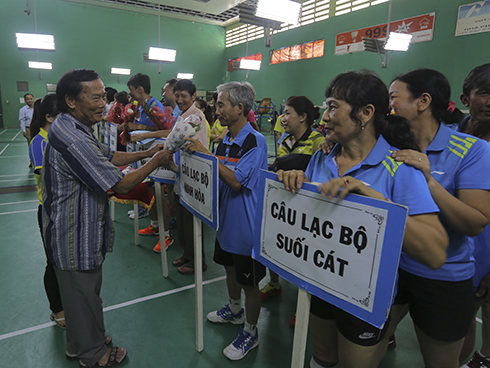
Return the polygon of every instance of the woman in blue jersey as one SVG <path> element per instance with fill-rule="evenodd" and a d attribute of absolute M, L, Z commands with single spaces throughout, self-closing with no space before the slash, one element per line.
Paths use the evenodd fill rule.
<path fill-rule="evenodd" d="M 47 133 L 51 125 L 60 113 L 56 106 L 56 95 L 53 93 L 45 96 L 44 98 L 36 100 L 34 107 L 33 116 L 31 124 L 31 133 L 33 137 L 30 143 L 29 150 L 29 154 L 35 176 L 38 186 L 38 195 L 39 202 L 38 215 L 38 221 L 42 239 L 44 244 L 44 238 L 42 232 L 42 223 L 41 219 L 42 207 L 42 199 L 41 176 L 42 166 L 44 151 L 47 141 Z M 50 319 L 62 328 L 65 328 L 65 323 L 64 312 L 61 300 L 58 284 L 53 265 L 47 257 L 47 262 L 44 277 L 44 285 L 52 313 Z"/>
<path fill-rule="evenodd" d="M 406 147 L 413 139 L 412 135 L 397 136 L 398 131 L 387 132 L 387 121 L 399 120 L 406 123 L 405 119 L 387 115 L 389 108 L 389 97 L 387 88 L 377 76 L 364 72 L 346 72 L 334 78 L 325 92 L 327 108 L 323 116 L 326 130 L 326 139 L 336 144 L 327 156 L 320 150 L 313 156 L 305 172 L 295 170 L 278 173 L 278 178 L 284 181 L 285 188 L 294 192 L 299 189 L 304 181 L 324 183 L 318 187 L 323 195 L 343 199 L 349 192 L 402 204 L 409 208 L 403 245 L 403 250 L 422 263 L 434 269 L 444 264 L 447 236 L 437 217 L 438 209 L 431 197 L 423 174 L 412 167 L 395 161 L 390 157 L 395 145 Z M 313 346 L 313 356 L 309 367 L 332 367 L 339 363 L 341 368 L 376 368 L 387 350 L 387 341 L 384 337 L 390 321 L 389 316 L 381 330 L 316 297 L 312 297 L 310 321 L 310 329 Z"/>
<path fill-rule="evenodd" d="M 411 315 L 426 367 L 457 368 L 462 344 L 472 320 L 474 304 L 472 278 L 475 272 L 473 253 L 473 241 L 470 237 L 479 234 L 490 221 L 490 148 L 487 142 L 462 133 L 453 131 L 441 123 L 446 115 L 450 99 L 450 84 L 440 72 L 428 69 L 418 69 L 395 78 L 390 87 L 390 104 L 395 114 L 407 118 L 421 151 L 403 150 L 393 152 L 392 158 L 419 169 L 423 173 L 433 198 L 440 209 L 439 216 L 448 234 L 450 241 L 445 264 L 437 270 L 431 269 L 404 251 L 400 259 L 398 291 L 392 311 L 393 322 L 390 332 L 409 310 Z"/>

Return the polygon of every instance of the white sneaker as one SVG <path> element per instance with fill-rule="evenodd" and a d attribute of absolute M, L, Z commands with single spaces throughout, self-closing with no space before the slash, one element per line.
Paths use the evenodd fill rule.
<path fill-rule="evenodd" d="M 241 329 L 237 338 L 229 345 L 223 350 L 223 354 L 230 360 L 239 360 L 243 358 L 247 355 L 249 351 L 257 347 L 259 343 L 258 332 L 257 330 L 254 337 L 248 332 L 243 329 Z"/>
<path fill-rule="evenodd" d="M 232 314 L 229 304 L 219 310 L 211 312 L 207 314 L 207 318 L 210 322 L 217 323 L 225 323 L 240 324 L 244 323 L 245 319 L 244 309 L 242 307 L 238 314 Z"/>
<path fill-rule="evenodd" d="M 134 210 L 130 210 L 127 212 L 128 216 L 130 216 L 134 214 Z"/>

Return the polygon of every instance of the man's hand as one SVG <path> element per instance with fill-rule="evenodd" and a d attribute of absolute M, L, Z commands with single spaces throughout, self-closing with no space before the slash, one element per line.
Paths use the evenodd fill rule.
<path fill-rule="evenodd" d="M 146 133 L 139 133 L 137 134 L 132 134 L 131 137 L 131 141 L 133 142 L 137 142 L 142 140 L 146 138 Z"/>
<path fill-rule="evenodd" d="M 25 132 L 23 132 L 23 136 L 27 139 L 27 133 Z"/>
<path fill-rule="evenodd" d="M 483 277 L 478 288 L 475 293 L 476 296 L 482 298 L 482 301 L 488 302 L 490 299 L 490 274 L 487 274 L 487 275 Z"/>
<path fill-rule="evenodd" d="M 186 144 L 184 151 L 189 153 L 200 152 L 205 154 L 212 155 L 212 153 L 205 147 L 204 147 L 200 141 L 190 138 L 185 138 L 186 141 L 191 143 Z"/>
<path fill-rule="evenodd" d="M 153 159 L 157 160 L 158 166 L 167 166 L 174 161 L 172 159 L 173 157 L 173 152 L 171 151 L 166 150 L 162 149 L 154 154 L 152 158 L 153 161 Z"/>
<path fill-rule="evenodd" d="M 146 151 L 148 155 L 148 157 L 154 156 L 156 153 L 164 149 L 164 145 L 162 144 L 158 144 L 154 146 Z"/>

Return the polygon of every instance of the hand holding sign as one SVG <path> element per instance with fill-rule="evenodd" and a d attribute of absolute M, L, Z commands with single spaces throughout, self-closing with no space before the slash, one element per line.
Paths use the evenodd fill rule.
<path fill-rule="evenodd" d="M 184 151 L 190 153 L 198 152 L 211 155 L 212 154 L 206 147 L 205 148 L 201 142 L 195 139 L 189 138 L 185 138 L 185 141 L 190 142 L 185 146 Z"/>
<path fill-rule="evenodd" d="M 303 182 L 309 182 L 309 181 L 304 172 L 300 170 L 290 170 L 288 171 L 280 170 L 277 172 L 278 180 L 283 182 L 285 189 L 294 193 L 302 187 Z"/>

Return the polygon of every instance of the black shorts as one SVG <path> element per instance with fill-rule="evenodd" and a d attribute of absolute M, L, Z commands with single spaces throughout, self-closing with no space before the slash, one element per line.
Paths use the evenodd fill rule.
<path fill-rule="evenodd" d="M 382 330 L 362 320 L 327 302 L 315 296 L 312 296 L 311 301 L 310 312 L 314 315 L 322 319 L 335 320 L 337 329 L 347 340 L 361 346 L 373 346 L 379 344 L 385 335 L 389 325 L 390 317 L 389 317 L 382 327 Z"/>
<path fill-rule="evenodd" d="M 233 266 L 235 270 L 236 279 L 239 284 L 246 286 L 253 286 L 258 285 L 261 280 L 266 276 L 266 267 L 249 256 L 241 255 L 227 252 L 222 249 L 217 239 L 215 240 L 215 251 L 213 259 L 216 263 L 225 266 Z"/>
<path fill-rule="evenodd" d="M 475 300 L 473 289 L 472 279 L 456 282 L 437 280 L 420 277 L 403 270 L 399 269 L 398 289 L 394 304 L 401 305 L 408 304 L 411 317 L 415 325 L 431 338 L 446 342 L 455 342 L 466 336 L 473 318 L 475 305 Z"/>

